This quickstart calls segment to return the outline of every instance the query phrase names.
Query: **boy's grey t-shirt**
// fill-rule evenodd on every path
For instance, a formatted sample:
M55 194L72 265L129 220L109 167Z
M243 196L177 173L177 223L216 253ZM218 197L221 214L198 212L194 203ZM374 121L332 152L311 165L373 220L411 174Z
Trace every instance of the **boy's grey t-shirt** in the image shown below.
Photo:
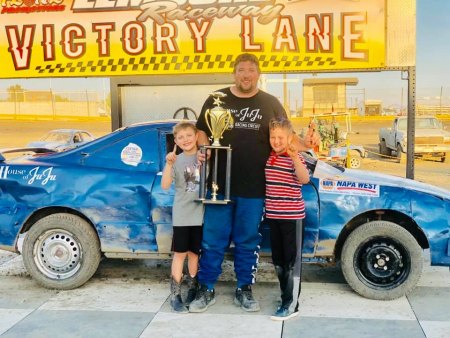
M194 201L199 198L200 169L200 166L198 165L197 154L189 155L182 153L176 156L177 157L173 167L173 180L175 184L175 193L172 217L173 222L173 226L201 226L203 223L203 216L204 208L202 203Z

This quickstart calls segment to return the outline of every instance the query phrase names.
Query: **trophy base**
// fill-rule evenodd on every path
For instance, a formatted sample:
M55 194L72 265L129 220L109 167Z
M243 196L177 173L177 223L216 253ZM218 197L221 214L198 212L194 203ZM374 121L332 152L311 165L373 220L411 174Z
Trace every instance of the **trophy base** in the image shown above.
M230 200L221 200L203 199L197 199L196 201L200 202L204 204L220 204L222 205L232 203L232 201Z

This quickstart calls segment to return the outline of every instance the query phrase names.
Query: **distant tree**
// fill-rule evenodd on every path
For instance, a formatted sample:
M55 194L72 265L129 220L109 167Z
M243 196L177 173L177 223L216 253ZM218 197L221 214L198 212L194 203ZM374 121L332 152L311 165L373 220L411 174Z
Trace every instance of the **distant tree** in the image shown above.
M17 85L13 85L7 88L8 96L8 101L11 101L24 102L24 93L25 89L20 85L16 84Z

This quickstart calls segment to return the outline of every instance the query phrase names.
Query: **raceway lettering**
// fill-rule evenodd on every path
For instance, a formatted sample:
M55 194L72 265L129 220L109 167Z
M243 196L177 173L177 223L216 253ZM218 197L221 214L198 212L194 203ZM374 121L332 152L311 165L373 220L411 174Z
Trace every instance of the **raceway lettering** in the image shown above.
M139 9L143 12L137 17L137 20L143 22L150 19L161 25L170 20L196 20L200 19L209 20L226 17L233 18L239 15L246 17L258 17L258 23L266 24L278 17L285 6L282 4L276 4L271 0L241 0L237 1L231 0L133 0L118 0L114 1L98 0L74 0L72 8L73 12L101 11L110 10L134 10Z

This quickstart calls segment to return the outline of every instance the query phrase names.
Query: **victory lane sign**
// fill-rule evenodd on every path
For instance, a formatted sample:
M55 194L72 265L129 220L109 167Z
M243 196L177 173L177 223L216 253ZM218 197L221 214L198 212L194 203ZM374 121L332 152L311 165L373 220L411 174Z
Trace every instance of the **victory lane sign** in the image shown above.
M67 74L68 63L84 62L80 67L94 64L99 60L121 60L118 65L136 64L130 59L145 58L145 62L155 57L154 63L163 62L162 57L177 56L183 59L177 69L170 67L125 67L89 69L92 76L128 74L177 73L183 71L188 73L229 72L232 65L228 62L206 65L201 69L194 67L189 68L187 63L196 62L204 55L209 55L212 63L227 52L233 60L235 55L244 52L261 53L275 61L292 60L292 65L284 64L286 70L295 70L337 66L342 62L354 63L353 68L361 68L361 62L375 62L374 66L378 67L382 65L384 58L370 58L370 40L364 28L370 26L367 12L357 11L331 13L328 7L324 13L309 14L299 9L304 2L311 7L311 2L264 1L202 0L153 1L131 0L73 0L72 7L67 4L70 0L49 6L63 7L64 13L3 13L0 25L4 25L2 43L7 42L7 46L0 46L0 60L12 65L0 71L2 78L18 77L23 75L29 77L37 76L37 69L54 70L52 76L76 76L77 68L74 74ZM262 65L263 71L277 70L277 64ZM328 62L309 62L316 58L327 58ZM60 16L53 22L51 18L56 15ZM20 16L27 18L21 21ZM384 37L383 30L379 35ZM35 22L48 21L41 24Z

